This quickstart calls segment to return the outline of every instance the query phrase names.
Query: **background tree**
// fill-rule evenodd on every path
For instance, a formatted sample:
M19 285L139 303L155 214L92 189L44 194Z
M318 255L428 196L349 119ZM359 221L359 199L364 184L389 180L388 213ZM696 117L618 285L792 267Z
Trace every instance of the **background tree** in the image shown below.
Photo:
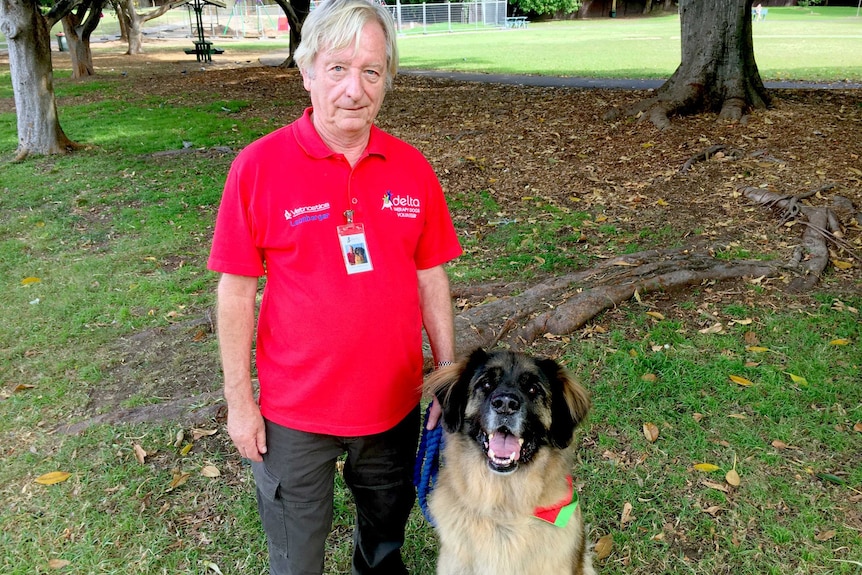
M579 6L579 0L513 0L509 3L513 6L513 12L528 13L539 15L560 13L563 14L569 14L576 11Z
M739 120L749 108L766 108L769 102L769 95L762 82L754 57L751 16L752 0L681 0L679 7L681 23L681 63L673 75L658 90L654 97L639 104L629 111L633 115L643 112L660 130L670 126L668 117L674 114L693 114L703 112L718 112L721 118Z
M289 57L280 65L283 67L294 67L296 66L293 56L301 40L301 30L304 22L310 11L310 0L275 0L277 4L281 7L287 17L290 31L289 36Z
M143 39L143 27L145 23L162 15L170 10L186 4L190 0L176 0L165 4L146 13L138 13L135 7L135 0L118 0L115 4L118 16L121 21L121 27L125 29L128 35L128 44L127 55L136 55L142 53Z
M59 124L53 86L53 73L51 55L50 30L57 21L53 16L44 16L36 0L0 0L0 30L7 38L10 70L14 96L17 120L18 146L15 160L20 160L33 153L45 155L65 153L77 147L65 134Z
M91 34L95 30L99 23L105 0L59 0L48 14L53 17L61 19L71 58L72 72L72 78L88 77L95 74L90 43Z

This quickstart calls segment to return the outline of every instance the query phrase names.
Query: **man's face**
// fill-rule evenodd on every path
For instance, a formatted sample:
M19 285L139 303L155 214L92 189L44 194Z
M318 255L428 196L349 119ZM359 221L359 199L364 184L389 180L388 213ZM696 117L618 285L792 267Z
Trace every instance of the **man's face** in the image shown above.
M384 100L387 68L385 36L381 27L374 22L364 26L358 46L351 45L337 52L322 50L316 56L311 74L306 70L302 71L305 89L310 93L315 127L325 141L331 145L366 136Z

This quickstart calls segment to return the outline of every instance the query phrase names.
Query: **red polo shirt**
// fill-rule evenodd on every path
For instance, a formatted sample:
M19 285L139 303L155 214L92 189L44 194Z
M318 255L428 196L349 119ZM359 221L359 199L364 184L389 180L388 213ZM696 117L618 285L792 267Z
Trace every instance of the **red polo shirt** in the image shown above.
M309 108L299 120L250 144L236 158L229 173L218 215L208 267L215 272L267 277L258 321L256 361L261 390L260 403L263 416L281 425L303 431L356 437L386 431L397 423L419 402L422 379L422 325L418 299L417 270L432 268L456 257L462 252L438 181L429 163L418 150L373 126L366 151L354 166L326 146L312 126ZM346 223L345 210L354 210L353 221L364 226L364 242L354 243L363 250L347 255L337 229ZM348 273L354 263L362 263L364 272Z

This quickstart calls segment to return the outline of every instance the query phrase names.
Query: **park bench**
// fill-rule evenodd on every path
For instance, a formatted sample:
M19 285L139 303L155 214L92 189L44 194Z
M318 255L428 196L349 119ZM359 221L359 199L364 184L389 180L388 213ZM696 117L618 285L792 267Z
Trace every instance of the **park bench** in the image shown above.
M187 54L195 54L198 62L212 62L211 54L221 54L225 51L220 48L214 48L213 43L207 40L194 40L193 43L195 47L192 49L186 49L183 51Z
M505 29L523 28L527 28L528 22L527 18L523 16L517 17L507 17L505 20Z

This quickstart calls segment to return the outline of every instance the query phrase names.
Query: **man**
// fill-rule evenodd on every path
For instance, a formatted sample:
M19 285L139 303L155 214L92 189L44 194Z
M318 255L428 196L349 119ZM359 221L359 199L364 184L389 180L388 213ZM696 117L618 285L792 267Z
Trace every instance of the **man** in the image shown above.
M452 304L444 264L462 253L438 181L426 159L415 149L372 125L398 66L393 21L385 7L362 0L326 0L305 20L302 42L295 55L312 105L301 118L247 146L236 158L227 177L208 266L221 274L218 289L218 329L228 408L228 431L241 456L252 461L260 515L268 541L271 574L292 575L322 574L325 542L331 527L335 460L347 452L343 475L357 506L352 574L406 574L400 554L407 519L415 498L411 481L419 424L423 325L437 364L454 359ZM259 276L267 279L257 320L256 366L260 385L259 401L254 400L250 364Z

